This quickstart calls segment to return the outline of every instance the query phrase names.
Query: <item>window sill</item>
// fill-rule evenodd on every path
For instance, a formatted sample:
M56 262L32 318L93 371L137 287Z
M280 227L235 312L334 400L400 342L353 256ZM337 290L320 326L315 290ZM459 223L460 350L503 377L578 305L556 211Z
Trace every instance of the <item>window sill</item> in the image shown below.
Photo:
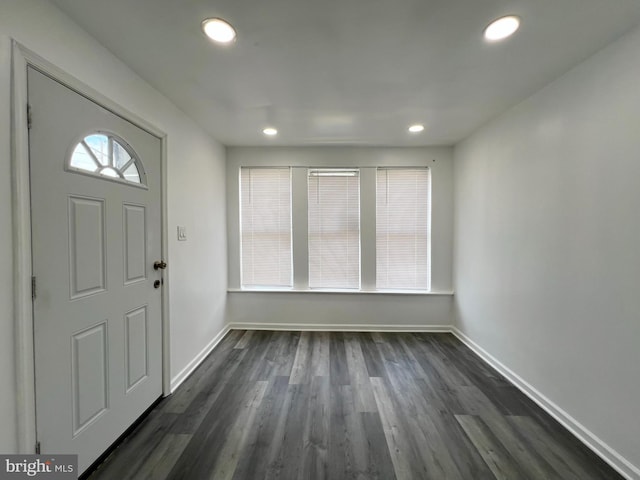
M332 294L371 295L397 295L430 296L454 296L454 291L431 291L409 290L342 290L320 289L282 289L268 288L252 289L230 288L226 292L233 293L290 293L325 294Z

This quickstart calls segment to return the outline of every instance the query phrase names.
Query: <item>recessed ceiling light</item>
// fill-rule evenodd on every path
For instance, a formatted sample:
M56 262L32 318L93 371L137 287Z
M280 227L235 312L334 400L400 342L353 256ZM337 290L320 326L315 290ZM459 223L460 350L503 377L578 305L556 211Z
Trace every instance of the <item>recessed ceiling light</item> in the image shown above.
M414 124L416 125L412 125L408 128L409 132L414 133L418 133L423 131L425 127L423 125L419 124Z
M229 43L236 39L236 31L229 23L222 19L218 18L207 18L202 23L202 28L204 33L212 40L221 43Z
M496 41L504 39L510 36L517 31L520 25L520 17L513 15L509 15L497 19L487 26L484 32L485 39L492 41Z
M278 132L277 129L270 127L268 127L262 130L265 135L272 136L277 135Z

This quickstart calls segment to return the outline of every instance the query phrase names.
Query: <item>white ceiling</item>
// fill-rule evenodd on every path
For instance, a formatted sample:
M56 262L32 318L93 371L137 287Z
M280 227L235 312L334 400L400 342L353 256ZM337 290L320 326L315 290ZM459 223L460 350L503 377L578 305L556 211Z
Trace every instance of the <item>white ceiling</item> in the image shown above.
M128 65L192 117L215 138L227 145L316 145L335 144L404 146L452 145L507 108L519 102L640 22L640 0L627 0L167 0L51 0ZM482 30L491 20L506 14L518 14L523 24L515 36L501 43L489 44L482 39ZM199 29L205 17L223 17L237 28L238 39L232 46L220 47L209 41ZM407 132L408 125L423 122L426 131L415 136ZM261 132L266 125L277 127L279 136L267 139Z

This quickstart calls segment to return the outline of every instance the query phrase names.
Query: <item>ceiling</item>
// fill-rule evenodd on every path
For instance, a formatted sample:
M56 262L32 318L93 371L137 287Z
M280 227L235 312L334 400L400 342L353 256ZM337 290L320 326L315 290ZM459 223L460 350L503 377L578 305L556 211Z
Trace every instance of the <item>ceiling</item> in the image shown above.
M640 22L640 1L632 0L143 0L51 0L130 67L182 109L215 138L226 145L370 145L401 146L452 145L469 135L484 123L519 102ZM207 17L221 17L233 24L239 34L235 44L222 47L209 41L200 30L201 21ZM499 43L487 43L482 36L483 28L495 18L512 13L522 17L521 29L512 37ZM427 128L420 134L409 134L407 127L420 122ZM265 137L261 131L268 125L280 130L276 137Z

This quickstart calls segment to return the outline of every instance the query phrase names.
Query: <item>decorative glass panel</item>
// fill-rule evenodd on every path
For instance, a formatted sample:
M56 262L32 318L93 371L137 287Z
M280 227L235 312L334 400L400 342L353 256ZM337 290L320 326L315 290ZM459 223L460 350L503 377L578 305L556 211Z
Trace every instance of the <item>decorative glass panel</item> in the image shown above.
M77 144L68 162L68 169L80 171L129 183L138 184L145 184L144 172L140 160L125 142L112 135L98 133L87 136Z
M84 170L90 172L94 172L97 170L98 166L94 160L89 154L87 150L84 145L81 143L76 146L71 158L70 166L77 169Z
M118 143L114 141L114 152L113 150L114 158L114 166L117 168L121 168L131 159L131 155Z
M124 176L125 180L135 183L141 183L140 177L136 166L133 162L124 172Z
M88 145L91 151L102 166L108 165L109 155L109 137L102 135L90 135L85 138L83 142Z
M100 173L105 176L113 177L118 178L119 176L118 172L115 170L109 167L105 167L107 168L102 169Z

